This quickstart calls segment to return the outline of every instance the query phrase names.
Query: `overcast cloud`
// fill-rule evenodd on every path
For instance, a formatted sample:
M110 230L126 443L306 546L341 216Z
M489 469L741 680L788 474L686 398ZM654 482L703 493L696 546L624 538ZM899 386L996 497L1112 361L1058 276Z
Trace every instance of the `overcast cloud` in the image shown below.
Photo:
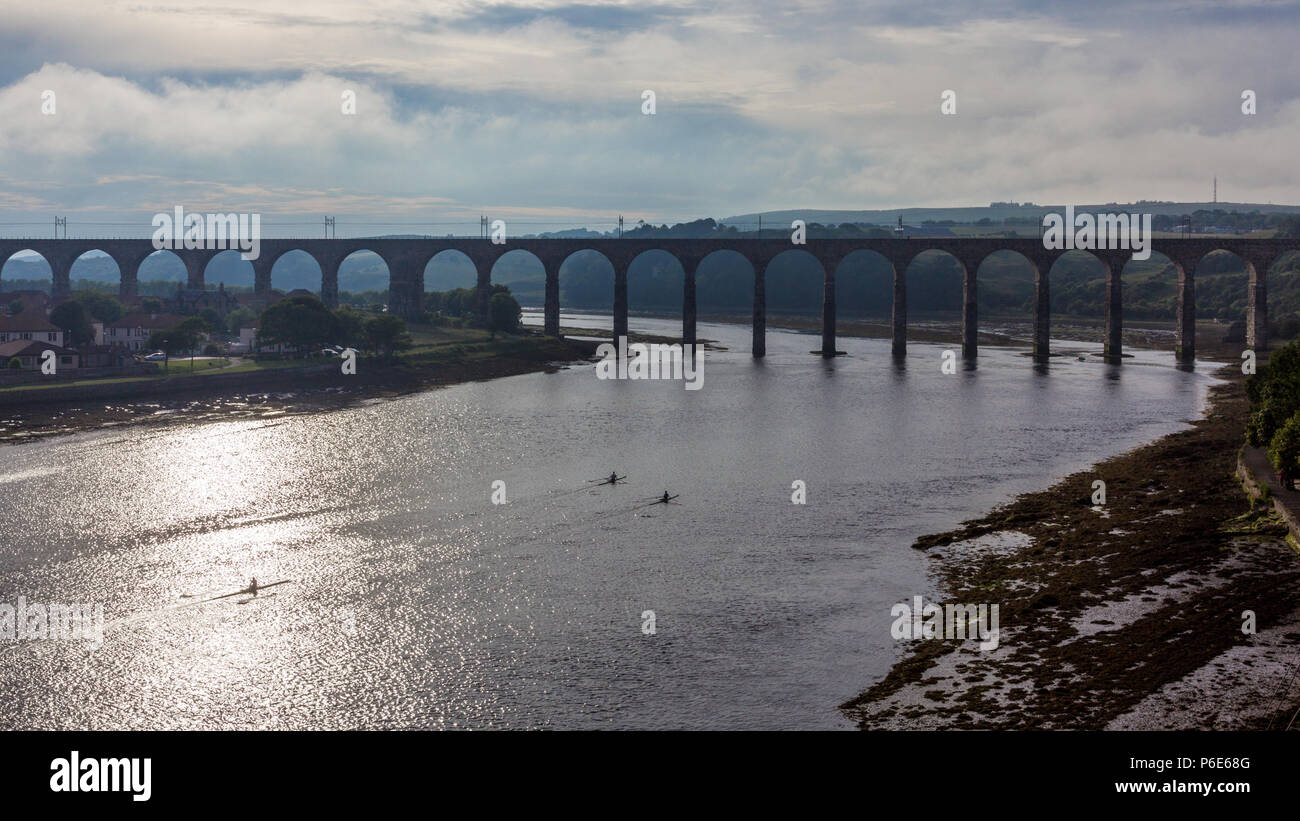
M592 223L623 215L657 222L775 209L974 205L1009 199L1056 203L1209 199L1211 174L1218 174L1220 200L1300 203L1300 68L1295 45L1300 7L1275 2L995 3L976 13L968 3L712 2L706 4L612 3L311 2L103 3L0 3L0 222L49 219L134 221L178 204L197 210L261 212L269 223L337 214L345 221L475 222L480 213L527 222ZM940 115L940 94L957 91L957 115ZM1242 90L1258 93L1258 114L1241 114ZM357 115L339 111L345 89L357 93ZM657 114L641 114L644 89L657 93ZM41 114L45 90L56 93L56 114Z

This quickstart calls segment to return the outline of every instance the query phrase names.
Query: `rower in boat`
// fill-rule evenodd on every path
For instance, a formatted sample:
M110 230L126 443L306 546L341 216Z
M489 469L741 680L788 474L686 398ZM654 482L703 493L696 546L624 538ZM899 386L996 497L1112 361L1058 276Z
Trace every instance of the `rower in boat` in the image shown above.
M258 583L256 577L252 577L250 587L249 585L248 591L254 596L256 596L258 591Z
M618 479L617 473L612 471L608 479L608 484L615 484Z
M670 501L670 497L669 492L665 490L660 501L666 504Z

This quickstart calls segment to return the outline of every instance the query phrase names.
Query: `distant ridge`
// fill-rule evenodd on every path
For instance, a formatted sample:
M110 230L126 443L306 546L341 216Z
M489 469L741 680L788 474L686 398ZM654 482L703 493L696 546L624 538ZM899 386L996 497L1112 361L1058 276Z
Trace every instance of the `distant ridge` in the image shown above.
M934 221L952 220L961 223L975 223L985 218L1000 222L1011 217L1039 219L1045 213L1064 210L1065 205L1008 205L969 207L921 207L875 210L790 209L737 215L720 220L723 224L741 226L755 224L760 216L774 228L797 219L828 225L846 223L895 224L901 216L905 223L916 225L927 220ZM1212 210L1289 214L1300 213L1300 205L1217 202L1192 202L1184 203L1151 201L1136 203L1074 204L1075 212L1128 212L1175 216L1201 210Z

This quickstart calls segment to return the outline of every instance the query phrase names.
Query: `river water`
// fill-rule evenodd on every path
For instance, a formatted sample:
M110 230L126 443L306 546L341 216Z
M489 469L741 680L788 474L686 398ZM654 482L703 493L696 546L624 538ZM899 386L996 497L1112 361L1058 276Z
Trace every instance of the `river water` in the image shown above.
M370 401L324 414L116 428L0 448L0 604L97 603L104 607L103 641L0 639L0 728L847 728L835 706L878 680L901 651L889 635L891 605L934 592L926 556L909 544L1098 460L1170 432L1201 413L1210 378L1175 369L1169 353L1139 352L1121 368L1063 358L1037 373L1022 349L983 349L976 371L940 372L942 345L912 344L905 369L892 365L886 340L840 339L847 356L828 362L809 354L819 337L771 330L766 361L751 360L748 328L703 323L699 335L730 349L708 353L702 390L689 391L679 382L603 381L589 365ZM243 588L250 578L292 581L251 596L206 599ZM678 322L632 318L632 329L676 335ZM587 481L615 470L630 476L626 485L593 488ZM681 495L677 505L642 506L666 489ZM806 482L807 505L791 504L794 481ZM566 327L609 321L565 315ZM504 483L505 505L491 503L497 481Z

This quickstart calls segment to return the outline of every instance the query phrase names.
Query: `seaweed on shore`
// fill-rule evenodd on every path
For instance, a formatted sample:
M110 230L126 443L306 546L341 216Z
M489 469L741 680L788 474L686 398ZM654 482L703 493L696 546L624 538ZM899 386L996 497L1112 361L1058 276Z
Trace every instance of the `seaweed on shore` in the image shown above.
M913 546L926 550L1011 530L1029 537L1024 545L1000 552L971 550L933 553L940 583L951 602L989 602L993 590L1001 612L1002 647L995 654L979 654L955 642L929 641L911 647L884 679L840 708L862 728L1102 728L1158 690L1204 667L1229 649L1252 640L1240 630L1243 611L1254 611L1261 631L1290 619L1300 606L1300 560L1282 544L1286 529L1265 509L1253 507L1234 474L1248 406L1239 373L1213 389L1208 413L1191 427L1068 477L1047 490L1031 493L951 531L922 537ZM1105 509L1091 505L1092 481L1099 478L1106 482ZM1254 726L1258 715L1230 726ZM1211 713L1231 717L1231 704ZM1213 691L1196 697L1213 700Z

